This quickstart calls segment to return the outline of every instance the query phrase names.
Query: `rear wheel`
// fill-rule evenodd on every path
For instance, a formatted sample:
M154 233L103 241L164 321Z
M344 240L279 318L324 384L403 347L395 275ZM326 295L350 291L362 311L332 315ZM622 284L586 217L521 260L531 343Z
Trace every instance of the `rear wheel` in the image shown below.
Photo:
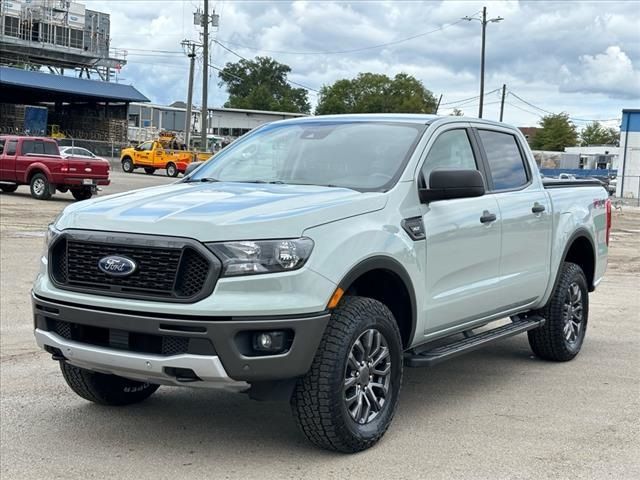
M0 185L0 190L5 193L12 193L16 191L18 187L18 185Z
M391 422L396 408L402 377L402 344L397 324L392 314L386 306L375 300L362 297L346 297L332 315L309 372L297 382L292 399L292 408L297 424L308 439L319 447L331 450L349 453L360 451L371 447L383 436Z
M130 157L126 157L122 159L122 168L124 172L129 173L133 172L134 168L135 168L133 163Z
M30 188L31 196L39 200L48 200L51 196L51 191L50 184L46 176L42 173L36 173L31 179L30 184Z
M543 327L528 331L528 338L532 351L539 357L547 360L558 361L567 361L572 359L579 353L585 338L588 318L588 288L586 278L581 268L574 263L564 262L556 286L548 303L539 313L546 321Z
M84 188L86 189L76 190L72 190L71 192L74 198L79 201L84 200L90 199L92 197L93 193L91 189L89 188Z
M145 173L149 175L153 175L155 173L156 169L151 167L145 167L144 169Z
M60 367L65 381L76 394L89 401L103 405L122 406L140 402L148 398L158 389L159 385L136 381L113 375L104 374L83 369L61 362Z
M171 162L167 164L166 168L166 172L167 176L172 177L176 177L178 174L178 170L175 164Z

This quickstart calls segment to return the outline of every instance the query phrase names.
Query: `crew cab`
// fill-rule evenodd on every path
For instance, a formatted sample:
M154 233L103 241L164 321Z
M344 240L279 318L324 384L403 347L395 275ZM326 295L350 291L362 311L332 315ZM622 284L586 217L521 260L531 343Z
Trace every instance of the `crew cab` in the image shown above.
M194 158L193 152L178 149L177 143L172 145L172 141L164 142L158 141L146 141L134 147L125 148L121 152L120 158L123 171L129 173L133 172L137 168L143 168L146 174L154 174L157 169L165 169L167 176L176 177L179 173L183 173Z
M85 200L91 198L99 186L109 185L110 166L108 161L99 158L61 157L56 141L50 138L38 137L4 136L0 137L0 190L6 193L15 192L20 185L29 185L32 197L41 200L47 200L57 191L64 193L70 190L75 200Z
M426 367L513 335L526 333L533 353L542 360L564 362L573 359L583 347L589 318L589 295L602 280L607 262L611 211L607 193L598 182L586 180L542 180L522 132L510 125L471 118L381 114L312 117L275 122L254 130L176 183L106 197L67 207L48 229L46 248L32 292L36 340L59 364L70 389L89 401L110 405L132 404L146 399L162 385L229 389L248 393L252 398L289 400L297 424L310 441L322 448L354 453L375 445L390 425L398 402L404 367Z

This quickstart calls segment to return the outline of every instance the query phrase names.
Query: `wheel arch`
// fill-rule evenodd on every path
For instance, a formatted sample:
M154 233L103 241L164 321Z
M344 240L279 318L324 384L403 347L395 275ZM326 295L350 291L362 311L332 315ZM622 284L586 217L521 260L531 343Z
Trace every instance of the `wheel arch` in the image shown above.
M52 178L50 172L47 167L43 164L39 163L34 163L27 168L24 179L26 184L30 184L32 177L37 174L42 173L47 179L48 183L53 183Z
M408 348L415 334L417 319L417 308L416 297L410 275L401 263L391 257L383 256L375 256L366 259L355 265L343 278L339 283L339 287L343 289L346 295L358 295L370 297L382 302L391 310L399 327L404 348Z
M559 278L560 271L564 262L569 262L574 263L581 267L587 280L588 287L590 292L595 289L594 284L596 261L596 251L594 242L589 232L584 228L578 228L572 235L567 242L556 273L554 285L554 290Z

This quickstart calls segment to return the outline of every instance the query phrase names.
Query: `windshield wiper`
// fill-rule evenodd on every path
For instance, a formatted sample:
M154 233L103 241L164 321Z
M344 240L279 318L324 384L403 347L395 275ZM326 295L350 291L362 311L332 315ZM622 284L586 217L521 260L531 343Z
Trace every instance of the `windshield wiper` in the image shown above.
M286 184L286 182L279 180L270 181L260 180L239 180L234 182L241 183L245 183L264 184Z

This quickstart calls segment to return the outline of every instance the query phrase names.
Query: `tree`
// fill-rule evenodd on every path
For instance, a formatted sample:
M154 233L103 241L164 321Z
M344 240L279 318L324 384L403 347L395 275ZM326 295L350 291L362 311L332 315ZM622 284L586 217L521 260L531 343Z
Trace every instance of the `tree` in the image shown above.
M599 122L596 121L589 124L584 128L580 134L581 146L598 145L615 145L618 143L620 134L616 129L603 127Z
M464 112L461 110L457 108L454 108L452 112L451 111L450 116L464 116Z
M310 107L307 91L302 88L293 88L287 81L287 75L292 71L288 65L282 64L269 57L257 57L253 60L242 59L235 63L229 62L218 74L220 87L225 86L230 96L224 106L230 108L236 108L303 113L310 113Z
M434 113L436 105L436 100L431 91L425 88L423 84L414 77L404 73L399 73L392 79L385 74L361 73L354 79L342 79L329 86L324 85L321 89L318 104L315 111L316 115L348 113Z
M543 117L539 123L541 128L536 134L532 143L532 148L536 150L563 151L565 147L577 145L578 137L575 125L570 121L567 113L562 113L558 114L551 114Z

